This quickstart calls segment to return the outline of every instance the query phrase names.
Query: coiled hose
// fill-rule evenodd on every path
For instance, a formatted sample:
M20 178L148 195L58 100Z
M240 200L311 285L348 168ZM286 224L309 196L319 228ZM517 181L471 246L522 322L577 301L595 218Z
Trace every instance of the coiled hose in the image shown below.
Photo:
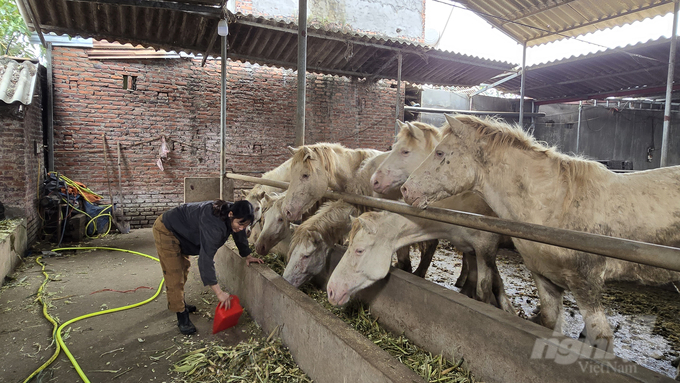
M134 308L150 302L159 296L164 281L164 277L160 282L159 286L155 294L151 297L141 302L126 306L95 312L74 318L60 325L51 317L47 311L47 305L44 299L44 288L49 278L45 270L45 264L41 263L42 255L35 259L42 269L45 279L38 290L37 296L43 307L43 315L54 325L53 338L56 343L56 349L52 357L30 375L23 383L27 383L52 363L57 357L62 349L69 359L83 382L91 383L80 367L75 358L68 349L62 338L61 333L65 327L75 322L92 317ZM125 252L142 256L152 259L158 262L158 258L143 253L130 250L106 247L67 247L54 249L53 252L76 250L99 250L118 251Z

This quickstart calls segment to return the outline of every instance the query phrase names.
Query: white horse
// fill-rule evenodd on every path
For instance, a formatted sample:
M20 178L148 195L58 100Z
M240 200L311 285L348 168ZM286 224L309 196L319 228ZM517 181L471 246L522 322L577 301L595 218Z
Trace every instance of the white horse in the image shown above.
M326 203L312 216L297 227L291 241L287 264L282 277L297 288L316 275L322 272L324 266L335 244L342 242L352 226L350 216L356 216L359 210L353 205L340 200Z
M277 188L261 184L258 184L249 191L248 192L242 191L244 195L244 199L250 202L253 207L254 221L248 230L247 234L251 243L255 243L260 230L255 228L258 224L261 218L261 201L266 193L271 192L282 192L282 189ZM263 174L261 178L277 181L288 182L290 181L290 168L291 160L290 158L274 169ZM254 231L255 231L254 235L250 234Z
M510 238L493 233L453 227L454 235L441 237L449 240L463 255L463 266L455 286L461 288L461 293L487 303L492 303L492 297L505 311L514 312L505 293L504 285L496 266L496 255L499 245L506 245L511 242ZM398 120L400 127L393 149L372 175L371 182L374 192L387 193L397 191L411 174L442 139L441 130L428 124L418 122L405 124ZM482 198L468 193L462 196L451 197L439 203L438 207L465 211L484 215L497 216ZM470 286L469 277L476 282L476 286Z
M354 293L369 286L387 275L391 264L391 255L397 249L417 242L435 239L446 239L454 243L459 250L465 252L482 251L494 255L499 242L487 240L488 233L463 227L415 217L407 217L394 213L384 212L367 212L355 219L350 234L350 242L347 250L333 272L327 286L327 290L329 302L335 305L344 305ZM496 279L493 284L493 290L490 295L490 302L508 312L515 314L515 310L503 289L503 284L494 262L485 266L493 270ZM472 198L477 199L471 193L466 194ZM474 277L469 281L474 287ZM457 198L465 206L463 199ZM499 301L492 300L499 296ZM491 247L485 250L485 246Z
M444 132L445 137L402 186L402 192L407 202L422 208L434 201L467 191L480 193L500 218L678 247L680 240L680 166L623 174L613 173L597 162L568 156L538 142L519 128L491 119L482 119L470 116L446 116L449 126ZM601 349L613 350L613 334L602 307L601 296L606 281L618 280L657 284L680 280L680 273L607 257L515 238L514 242L528 269L533 273L540 299L539 323L560 332L563 319L562 294L567 289L572 292L584 320L587 341Z
M362 195L374 195L370 182L370 177L389 153L370 149L349 149L337 144L320 143L311 145L306 145L296 149L288 147L293 154L290 170L290 184L285 196L284 209L287 218L291 221L297 219L317 201L321 198L328 189ZM427 249L421 254L421 263L416 271L416 275L424 276L433 255L436 250L436 242L431 242L423 247ZM397 267L412 272L408 248L400 249L397 255L398 262ZM397 192L383 197L395 199L395 195L401 195Z
M349 149L339 144L320 143L311 145L305 145L296 149L288 147L293 154L290 165L290 184L285 198L284 209L289 221L296 221L317 201L321 199L324 193L329 189L336 191L348 192L363 195L371 195L371 190L367 180L358 179L358 173L365 160L384 153L371 149Z
M272 192L268 194L264 194L264 198L261 201L261 217L259 223L259 232L255 244L255 249L258 254L265 255L271 252L285 256L288 254L293 231L292 225L282 213L282 207L285 194Z

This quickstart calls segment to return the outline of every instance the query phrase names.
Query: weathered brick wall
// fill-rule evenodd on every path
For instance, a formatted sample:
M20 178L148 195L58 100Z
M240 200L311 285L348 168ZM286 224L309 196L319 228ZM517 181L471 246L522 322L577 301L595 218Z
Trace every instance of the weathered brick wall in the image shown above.
M25 218L27 222L27 239L30 246L37 239L42 223L37 211L38 191L38 178L41 171L44 167L44 155L42 151L43 133L42 117L41 88L37 86L34 93L33 101L27 106L14 104L10 105L3 104L0 109L0 200L8 211ZM35 151L34 143L38 143L39 154Z
M109 180L114 196L118 190L117 143L121 146L121 181L124 209L133 227L150 226L158 214L183 201L183 177L218 176L220 148L220 86L219 61L209 61L202 68L199 60L184 59L105 61L88 60L86 49L56 47L53 51L55 148L55 169L73 180L82 182L108 199ZM294 144L297 72L229 61L228 65L227 106L226 169L237 172L262 172L272 169L290 156L286 146ZM350 148L367 147L386 150L393 142L395 93L394 82L369 83L343 77L308 74L306 134L306 143L338 142ZM157 165L161 136L166 138L170 152L162 172ZM123 75L136 76L136 90L122 89ZM108 177L102 138L107 137ZM250 185L237 183L237 188Z

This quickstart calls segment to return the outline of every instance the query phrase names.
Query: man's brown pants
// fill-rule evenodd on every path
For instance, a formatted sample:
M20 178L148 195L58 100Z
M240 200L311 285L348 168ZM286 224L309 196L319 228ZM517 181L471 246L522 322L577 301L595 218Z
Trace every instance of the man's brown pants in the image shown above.
M153 233L157 252L165 280L168 304L168 310L176 312L183 312L185 309L184 294L184 286L186 282L190 265L190 261L188 255L182 254L179 240L166 227L162 222L161 215L156 220L153 226Z

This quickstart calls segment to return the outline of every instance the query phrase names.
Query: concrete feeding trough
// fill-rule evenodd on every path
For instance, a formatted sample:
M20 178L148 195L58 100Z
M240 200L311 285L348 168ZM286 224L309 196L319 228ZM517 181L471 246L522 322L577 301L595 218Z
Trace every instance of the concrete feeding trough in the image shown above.
M402 333L418 346L434 354L440 354L451 360L463 359L476 378L488 382L675 382L670 378L610 354L598 353L589 346L486 304L468 298L456 292L393 268L388 277L361 292L357 298L369 304L372 313L384 327L398 334ZM268 333L279 327L282 340L300 367L316 382L424 382L419 376L294 287L265 265L253 264L247 267L242 259L226 247L221 247L215 258L221 284L237 295L254 320ZM334 257L342 256L342 249L337 249Z
M281 340L287 346L298 365L310 378L319 383L368 382L421 383L425 381L413 371L373 343L315 301L291 285L267 266L263 264L246 265L243 259L225 246L216 253L215 260L220 284L239 297L241 303L251 316L263 329L265 333L270 333L279 327Z
M27 233L26 220L22 218L20 219L10 219L0 221L0 278L0 286L3 283L6 276L11 273L20 262L27 249Z

